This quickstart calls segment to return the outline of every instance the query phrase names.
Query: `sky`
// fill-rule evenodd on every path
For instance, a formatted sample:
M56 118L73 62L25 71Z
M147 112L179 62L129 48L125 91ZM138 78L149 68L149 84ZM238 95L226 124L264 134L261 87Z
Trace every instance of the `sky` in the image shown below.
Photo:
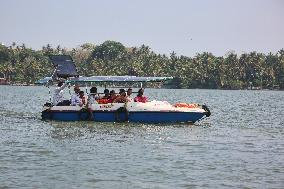
M275 53L284 47L284 0L17 0L16 0L0 0L0 42L8 46L15 42L19 44L25 43L26 46L35 49L41 49L42 45L50 44L54 47L59 46L69 48L79 47L82 43L91 43L98 45L107 40L119 41L127 47L138 47L144 44L150 47L154 52L168 55L174 50L178 55L193 56L197 53L210 52L217 56L222 56L229 52L233 51L239 54L241 53L254 51L266 53L271 52Z

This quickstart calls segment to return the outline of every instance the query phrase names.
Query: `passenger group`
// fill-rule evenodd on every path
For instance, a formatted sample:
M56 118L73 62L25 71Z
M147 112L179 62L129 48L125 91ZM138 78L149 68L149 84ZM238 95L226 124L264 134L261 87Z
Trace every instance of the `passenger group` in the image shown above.
M53 104L57 106L70 106L68 105L75 106L82 106L94 104L98 104L117 103L136 102L140 102L145 103L148 101L146 96L145 98L144 93L144 89L139 89L137 95L134 99L131 97L132 93L132 89L130 87L126 92L125 89L120 89L118 94L113 90L110 91L107 89L104 90L103 96L99 96L98 92L96 87L91 87L90 92L88 96L85 96L84 91L80 90L79 86L75 86L74 89L74 93L71 97L71 100L64 100L63 97L63 90L66 86L68 84L61 82L59 82L57 86L58 86L55 90L53 98Z

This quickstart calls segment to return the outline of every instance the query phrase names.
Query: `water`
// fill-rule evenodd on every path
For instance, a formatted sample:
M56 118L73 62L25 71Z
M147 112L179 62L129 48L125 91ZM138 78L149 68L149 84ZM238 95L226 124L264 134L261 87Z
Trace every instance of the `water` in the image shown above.
M48 100L48 90L44 87L26 87L0 86L0 188L284 188L284 91L233 91L211 90L191 90L147 89L144 93L151 99L159 99L171 102L193 102L206 103L212 111L211 117L193 125L188 124L162 125L130 124L79 122L45 122L40 119L41 104Z

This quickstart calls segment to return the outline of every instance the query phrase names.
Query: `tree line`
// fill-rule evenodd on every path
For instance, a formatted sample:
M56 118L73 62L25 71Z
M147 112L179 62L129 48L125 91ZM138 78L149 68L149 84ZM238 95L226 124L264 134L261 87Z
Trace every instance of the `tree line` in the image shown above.
M174 51L168 57L164 54L158 54L154 52L147 46L143 45L139 47L126 47L119 42L111 41L106 41L99 45L88 43L83 44L79 47L71 49L61 48L60 46L54 47L50 45L43 46L40 50L34 50L25 46L25 44L19 45L12 43L11 46L0 45L0 77L5 77L12 83L19 83L32 84L39 79L52 74L53 66L49 61L48 56L54 54L61 54L70 55L75 62L80 75L88 76L95 75L124 75L147 76L171 76L175 78L166 85L173 88L198 88L221 89L246 89L252 87L271 89L279 88L284 90L284 49L279 50L276 54L270 53L266 54L254 52L246 53L239 55L233 52L229 52L225 55L220 57L216 56L208 52L198 53L194 57L178 56Z

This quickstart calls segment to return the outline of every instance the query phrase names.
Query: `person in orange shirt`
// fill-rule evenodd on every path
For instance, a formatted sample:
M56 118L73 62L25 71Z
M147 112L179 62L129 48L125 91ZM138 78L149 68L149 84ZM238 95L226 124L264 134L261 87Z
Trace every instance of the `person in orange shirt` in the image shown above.
M109 100L110 96L109 90L107 89L104 90L104 94L105 94L102 98L98 99L98 103L101 104L107 104Z

